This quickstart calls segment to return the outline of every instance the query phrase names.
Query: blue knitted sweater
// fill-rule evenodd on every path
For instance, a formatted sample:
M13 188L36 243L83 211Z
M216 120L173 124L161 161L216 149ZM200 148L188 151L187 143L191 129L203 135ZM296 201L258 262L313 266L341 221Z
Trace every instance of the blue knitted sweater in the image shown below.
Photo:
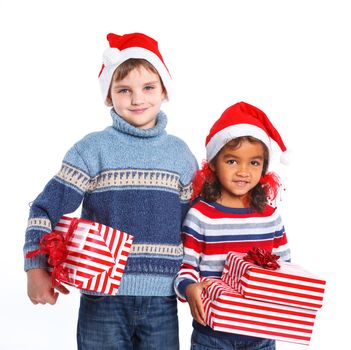
M174 294L173 280L180 267L183 255L180 232L182 220L187 212L191 193L191 179L197 167L196 159L182 140L166 133L167 116L162 112L158 112L156 127L149 129L140 129L128 124L111 109L113 125L100 132L91 133L75 144L65 155L60 171L48 183L42 192L34 201L31 206L24 248L25 254L38 248L40 239L43 234L51 231L63 214L73 213L82 203L81 217L113 227L129 233L135 237L119 291L121 295L165 296ZM47 268L47 257L41 254L35 257L25 260L25 270L33 268Z

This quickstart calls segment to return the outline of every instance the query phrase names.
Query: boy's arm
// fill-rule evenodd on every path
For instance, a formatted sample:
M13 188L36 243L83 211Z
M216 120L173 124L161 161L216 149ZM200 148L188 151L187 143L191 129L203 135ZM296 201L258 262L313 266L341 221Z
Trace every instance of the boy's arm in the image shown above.
M25 260L24 267L27 272L27 290L29 298L34 304L45 303L55 304L58 294L52 286L51 276L48 271L47 255L39 254L31 258L26 257L27 253L38 249L41 237L46 233L51 232L62 215L73 212L78 208L89 185L90 181L89 173L87 168L74 146L66 155L59 173L51 179L44 189L34 201L31 206L26 234L25 238L24 251ZM56 288L61 293L68 294L68 289L61 285Z
M55 292L54 288L52 286L52 279L50 275L47 270L43 269L31 269L27 271L27 293L29 298L33 304L44 304L48 303L52 305L56 303L59 293ZM69 290L62 285L58 285L60 286L55 287L58 291L64 294L68 294Z
M85 164L74 147L66 154L60 170L47 184L44 189L32 203L30 209L28 224L26 231L24 249L24 257L29 252L39 249L40 238L46 233L50 233L60 219L62 215L74 212L78 208L81 203L85 193L88 189L90 184L90 179L89 172ZM43 253L31 258L25 258L25 270L36 268L48 268L47 258Z
M182 221L184 220L188 211L190 207L193 189L192 182L194 174L198 168L198 164L196 159L187 147L186 157L184 155L184 168L181 175L180 180L180 196L182 215Z

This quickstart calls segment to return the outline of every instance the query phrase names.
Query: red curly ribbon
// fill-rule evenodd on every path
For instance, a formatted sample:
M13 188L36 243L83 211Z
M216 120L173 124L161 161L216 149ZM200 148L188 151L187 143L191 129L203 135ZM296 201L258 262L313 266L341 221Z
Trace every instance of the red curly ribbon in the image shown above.
M282 186L281 180L277 174L273 172L268 172L267 174L261 177L260 182L262 185L268 200L273 201L274 201L276 197L279 192L279 190Z
M271 270L275 270L279 268L280 266L277 261L280 257L277 255L273 254L269 251L261 248L254 247L249 251L248 251L246 256L243 257L244 260L251 263L255 264L265 269Z
M212 183L214 182L216 178L214 173L213 172L210 168L208 162L204 160L200 169L196 171L192 181L193 191L191 199L192 200L199 196L202 193L205 182Z
M69 271L61 266L64 261L65 261L68 254L67 245L71 239L79 223L79 219L75 218L72 218L67 232L65 233L58 231L53 231L49 233L43 235L40 241L39 249L27 253L25 258L31 258L41 253L48 255L48 264L53 267L52 275L52 282L54 287L55 287L61 284L57 280L69 280Z

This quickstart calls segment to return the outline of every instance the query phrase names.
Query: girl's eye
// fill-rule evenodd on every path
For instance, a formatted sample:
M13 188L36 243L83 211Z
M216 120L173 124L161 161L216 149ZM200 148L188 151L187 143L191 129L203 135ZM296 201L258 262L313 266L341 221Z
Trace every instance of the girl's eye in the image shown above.
M228 160L225 162L230 165L232 165L236 163L236 160L232 159Z
M145 90L150 90L148 91L155 89L155 86L149 85L151 86L145 86Z
M250 163L254 166L259 166L262 164L258 161L253 161Z

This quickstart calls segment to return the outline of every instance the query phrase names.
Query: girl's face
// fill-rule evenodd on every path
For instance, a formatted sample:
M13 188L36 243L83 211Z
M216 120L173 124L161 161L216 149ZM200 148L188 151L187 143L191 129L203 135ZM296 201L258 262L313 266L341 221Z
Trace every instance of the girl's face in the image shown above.
M130 71L126 77L119 81L113 81L111 85L110 96L107 100L114 108L117 113L125 120L132 125L138 128L145 129L151 128L155 126L158 113L165 96L159 76L152 72L141 66Z
M246 207L248 202L247 200L249 193L259 182L262 174L264 162L264 150L263 145L259 142L250 142L247 140L242 140L240 144L235 148L227 145L223 147L217 156L214 162L209 165L215 173L221 186L221 197L216 201L225 206L239 208Z

